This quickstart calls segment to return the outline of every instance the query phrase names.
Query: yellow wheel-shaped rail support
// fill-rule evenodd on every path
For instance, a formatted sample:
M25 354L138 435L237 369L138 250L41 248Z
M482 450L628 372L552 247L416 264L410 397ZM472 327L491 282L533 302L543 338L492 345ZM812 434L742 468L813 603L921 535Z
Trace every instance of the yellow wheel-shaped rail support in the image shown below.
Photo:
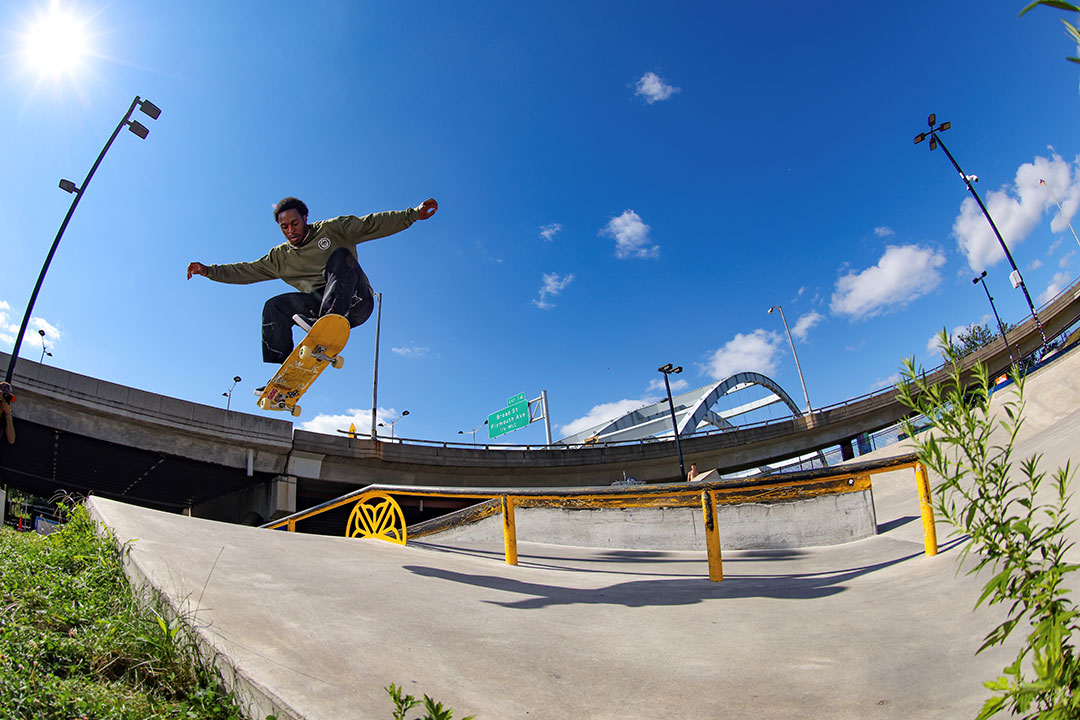
M361 496L351 512L346 531L346 537L373 538L404 545L406 544L406 525L401 508L391 496L382 492L374 492Z

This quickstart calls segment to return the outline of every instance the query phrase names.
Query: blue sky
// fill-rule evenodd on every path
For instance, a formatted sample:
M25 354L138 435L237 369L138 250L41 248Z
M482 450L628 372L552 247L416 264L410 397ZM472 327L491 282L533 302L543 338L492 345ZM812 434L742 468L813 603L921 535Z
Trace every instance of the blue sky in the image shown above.
M304 198L314 219L409 207L433 195L441 211L403 233L359 246L360 263L384 297L378 414L405 437L460 441L514 395L548 393L555 437L663 396L658 365L684 365L679 387L699 387L743 369L764 372L801 399L798 375L774 304L781 304L794 332L811 402L817 408L888 386L906 355L936 366L933 335L990 319L987 297L970 280L983 267L1003 319L1018 323L1028 311L989 230L943 153L911 143L931 111L953 126L943 137L987 202L1036 300L1076 278L1080 248L1040 179L1045 179L1070 218L1080 204L1080 69L1056 11L1039 9L1017 19L1022 2L955 2L923 7L879 3L779 4L231 2L7 2L0 64L4 281L0 287L0 346L10 349L35 279L72 197L56 188L61 176L80 182L135 94L150 99L164 110L145 141L125 132L117 139L80 204L43 286L22 355L38 360L42 327L55 366L208 405L223 406L234 375L241 375L231 407L258 414L252 392L273 370L260 361L260 311L266 298L291 289L278 281L235 287L184 276L187 262L220 263L255 259L283 240L271 217L271 205L288 194ZM329 433L353 420L369 428L375 318L353 332L342 371L328 371L304 400L299 426ZM54 73L35 65L35 23L52 11L75 18L86 36L85 52ZM542 422L500 439L521 444L544 442Z

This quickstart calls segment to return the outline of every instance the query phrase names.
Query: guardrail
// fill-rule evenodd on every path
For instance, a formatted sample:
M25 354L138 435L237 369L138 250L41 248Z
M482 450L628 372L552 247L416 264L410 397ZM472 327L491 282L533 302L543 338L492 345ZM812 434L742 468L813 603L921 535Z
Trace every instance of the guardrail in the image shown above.
M346 537L372 538L405 545L409 539L403 512L393 496L475 499L486 501L470 509L468 523L499 513L503 518L504 554L507 565L518 565L515 514L516 507L549 507L579 509L654 507L701 507L703 512L709 576L710 581L723 581L722 557L716 510L718 504L789 501L823 495L863 491L871 488L871 475L914 467L923 523L925 554L930 557L938 553L936 533L928 478L925 469L913 453L889 459L850 464L841 469L827 468L745 480L726 480L592 488L520 488L504 489L427 487L372 485L261 526L267 529L283 529L294 533L299 522L353 503L345 532ZM413 538L436 532L439 528L433 528Z

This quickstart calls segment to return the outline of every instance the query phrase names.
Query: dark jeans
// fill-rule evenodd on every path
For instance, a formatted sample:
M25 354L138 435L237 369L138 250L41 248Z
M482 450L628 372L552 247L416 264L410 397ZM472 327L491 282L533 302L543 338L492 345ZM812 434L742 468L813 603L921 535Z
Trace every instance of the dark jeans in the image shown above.
M323 273L327 283L323 290L310 293L293 292L272 297L265 303L263 311L263 358L265 362L280 364L287 358L294 346L292 331L294 314L313 320L330 313L340 314L348 319L351 327L359 326L369 318L374 308L374 299L367 276L348 250L340 248L331 253Z

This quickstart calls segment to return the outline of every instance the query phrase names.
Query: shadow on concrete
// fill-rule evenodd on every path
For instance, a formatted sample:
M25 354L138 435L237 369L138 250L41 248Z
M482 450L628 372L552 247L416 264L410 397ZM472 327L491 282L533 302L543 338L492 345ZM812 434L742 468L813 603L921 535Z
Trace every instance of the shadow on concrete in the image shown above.
M700 557L689 557L684 553L677 554L660 551L603 551L593 556L576 556L572 558L565 556L542 555L524 552L519 549L519 565L524 567L596 574L606 573L623 575L628 574L669 577L685 577L688 572L645 572L622 569L605 570L594 567L576 567L566 564L570 562L586 565L627 563L650 564L659 567L677 565L687 566L700 565L704 562L704 550ZM431 551L462 555L500 561L504 561L504 553L502 549L444 545L409 540L408 546Z
M769 574L727 574L723 583L715 583L702 576L627 581L599 588L578 588L524 581L507 577L462 573L429 566L406 565L405 569L415 574L440 580L471 585L528 597L511 601L484 600L489 603L513 609L535 609L557 605L590 604L620 605L626 607L667 606L695 604L709 599L744 598L808 599L823 598L843 592L846 584L859 577L923 556L923 552L915 552L882 562L844 570L809 573Z
M907 515L895 519L885 523L878 524L877 529L877 533L880 534L887 532L920 519L919 516Z

